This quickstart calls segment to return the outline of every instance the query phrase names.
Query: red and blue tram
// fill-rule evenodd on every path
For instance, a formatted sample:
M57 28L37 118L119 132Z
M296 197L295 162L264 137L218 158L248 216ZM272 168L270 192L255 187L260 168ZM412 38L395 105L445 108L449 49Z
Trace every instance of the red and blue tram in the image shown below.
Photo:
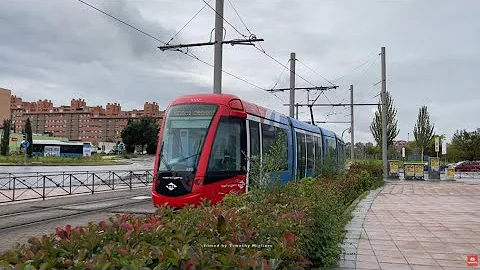
M200 94L183 96L172 101L167 109L161 125L154 168L154 182L152 188L153 205L167 204L172 207L182 207L188 204L199 205L204 199L214 204L220 202L225 195L233 191L244 193L249 189L248 175L251 157L262 157L280 136L287 145L285 156L279 157L283 162L283 171L279 172L281 182L285 182L310 176L314 173L315 169L329 157L333 157L336 168L341 168L345 162L345 144L334 132L305 123L240 99L231 94Z

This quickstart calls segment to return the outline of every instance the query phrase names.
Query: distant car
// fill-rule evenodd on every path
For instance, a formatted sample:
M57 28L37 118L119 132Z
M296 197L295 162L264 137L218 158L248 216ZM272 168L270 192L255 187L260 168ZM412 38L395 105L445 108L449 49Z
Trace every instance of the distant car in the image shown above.
M474 161L464 161L457 163L455 167L455 171L467 171L465 172L472 171L480 171L480 162Z

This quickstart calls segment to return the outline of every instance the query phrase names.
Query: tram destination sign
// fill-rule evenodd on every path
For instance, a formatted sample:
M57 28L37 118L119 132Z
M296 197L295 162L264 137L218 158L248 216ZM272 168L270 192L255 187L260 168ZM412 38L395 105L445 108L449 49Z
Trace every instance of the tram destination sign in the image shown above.
M169 116L179 117L200 116L214 116L217 109L217 105L178 105L173 107L172 106L171 112L170 110Z

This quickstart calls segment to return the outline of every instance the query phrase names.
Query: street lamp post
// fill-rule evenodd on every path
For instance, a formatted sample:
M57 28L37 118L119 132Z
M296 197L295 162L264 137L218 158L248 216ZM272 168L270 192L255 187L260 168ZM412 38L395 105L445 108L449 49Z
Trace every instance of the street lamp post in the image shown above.
M349 130L350 133L350 128L348 128L346 129L342 132L341 138L342 136L342 140L343 140L343 136L345 131Z

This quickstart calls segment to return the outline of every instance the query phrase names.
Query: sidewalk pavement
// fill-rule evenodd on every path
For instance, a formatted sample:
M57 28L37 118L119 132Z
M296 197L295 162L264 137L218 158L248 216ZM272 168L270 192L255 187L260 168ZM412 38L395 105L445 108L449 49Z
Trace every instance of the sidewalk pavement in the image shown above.
M347 238L344 244L345 251L342 260L338 265L344 269L464 269L478 269L478 267L467 266L467 255L480 255L480 185L474 185L456 182L427 182L397 181L387 183L382 189L377 191L378 195L373 193L359 204L354 218L347 228ZM361 227L361 234L355 233Z

